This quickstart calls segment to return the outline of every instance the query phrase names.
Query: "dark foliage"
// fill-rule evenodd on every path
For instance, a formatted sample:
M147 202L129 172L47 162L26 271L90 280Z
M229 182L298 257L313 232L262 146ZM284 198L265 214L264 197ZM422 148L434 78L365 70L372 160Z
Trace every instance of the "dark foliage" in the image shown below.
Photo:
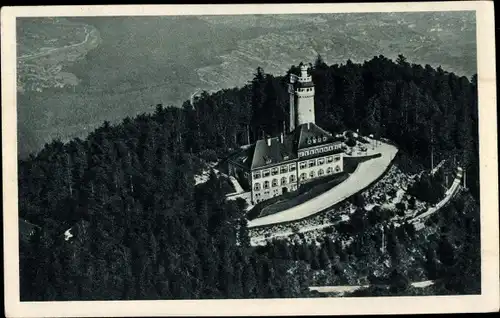
M56 140L46 145L39 153L19 162L19 199L20 217L40 226L42 230L31 243L20 247L21 300L234 298L247 297L294 297L306 295L307 268L326 268L334 252L343 263L350 258L338 247L317 251L306 246L282 247L269 258L250 246L241 202L225 202L224 197L228 190L224 180L212 175L207 183L195 187L193 177L201 169L204 160L223 158L240 145L255 141L263 135L280 133L287 124L288 97L284 78L267 75L259 68L250 84L240 88L222 90L210 95L205 92L180 108L157 106L153 113L125 119L113 127L107 121L84 140L76 139L64 144ZM436 155L443 157L456 156L468 172L468 185L476 199L479 193L477 83L475 75L471 80L429 66L411 65L402 58L395 63L381 55L363 64L327 65L318 61L312 72L316 87L316 123L332 132L350 129L391 139L409 157L428 166L431 145ZM448 277L455 277L450 273L467 272L472 265L452 256L444 240L437 253L450 270ZM345 229L345 233L358 233L370 223L387 218L382 211L374 210L367 218L359 217ZM391 256L397 261L399 238L392 228L387 234L392 243ZM79 224L89 224L74 237L65 242L63 232ZM364 255L362 249L353 247L357 255ZM447 285L456 286L451 278ZM297 72L295 65L290 71Z

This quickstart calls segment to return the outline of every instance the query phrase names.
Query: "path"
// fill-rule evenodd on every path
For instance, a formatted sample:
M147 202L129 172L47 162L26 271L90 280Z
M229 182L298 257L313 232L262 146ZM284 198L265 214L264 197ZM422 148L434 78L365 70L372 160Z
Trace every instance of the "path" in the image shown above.
M441 167L445 162L445 160L442 160L438 165L431 170L431 175L434 175Z
M430 208L425 212L409 220L410 223L414 223L421 219L429 216L437 212L453 198L460 186L462 175L462 171L460 167L458 169L459 171L452 185L448 189L444 198L437 204L433 207ZM265 245L267 241L275 238L286 237L293 235L295 233L291 230L284 231L276 232L271 235L263 235L255 236L251 238L251 245ZM299 233L304 233L329 227L343 221L339 220L339 221L334 223L330 222L325 223L317 225L309 226L300 228ZM416 229L419 230L424 227Z
M357 168L345 181L326 192L310 200L289 209L270 215L249 221L248 225L250 228L260 226L293 221L308 217L320 212L340 202L370 185L375 180L379 178L386 170L392 161L398 151L396 147L386 143L380 143L374 152L381 153L381 157L376 158L360 163Z
M334 293L341 294L350 293L360 289L365 289L371 287L370 285L345 285L343 286L313 286L309 287L309 291L316 291L320 293ZM427 281L413 282L409 285L416 288L424 288L435 284L434 280L425 280ZM388 285L375 285L381 287L388 287Z
M96 30L90 30L89 32L87 26L84 26L86 34L85 39L81 42L61 47L52 48L38 53L33 54L29 54L23 55L18 57L18 60L29 60L43 56L48 55L54 52L59 50L63 50L84 45L89 41L90 35Z
M417 216L410 220L411 224L421 219L429 216L439 211L440 208L447 204L456 193L460 186L460 184L462 176L462 171L460 167L459 166L459 171L453 183L450 188L446 191L445 196L441 201L434 206L430 208L425 212Z
M244 190L236 179L232 176L230 176L229 179L233 185L235 189L235 193L243 193L244 191Z

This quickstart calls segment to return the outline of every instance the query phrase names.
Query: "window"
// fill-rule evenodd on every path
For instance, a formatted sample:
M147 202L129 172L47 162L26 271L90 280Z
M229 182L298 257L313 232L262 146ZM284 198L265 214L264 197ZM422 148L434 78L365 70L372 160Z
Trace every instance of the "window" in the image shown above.
M316 164L315 160L311 160L308 162L308 166L310 167L314 167Z
M340 172L341 168L340 170L340 166L336 166L335 169L336 172Z
M255 183L254 185L254 189L255 191L259 191L260 189L260 183Z
M330 156L328 157L327 158L327 163L329 163L333 162L333 158L334 157Z
M296 166L297 165L294 164L290 165L289 169L290 171L291 172L296 170Z
M332 167L328 167L327 172L327 174L332 174L333 172L333 168Z
M307 174L306 173L302 173L300 177L301 180L305 180L307 178Z
M340 161L340 157L339 156L335 156L337 157L334 157L334 161L336 162Z
M289 155L284 155L283 158L284 160L288 160L289 159Z
M296 182L295 181L295 175L291 175L290 178L290 183Z
M329 146L328 149L330 151L331 151L335 148L333 146Z
M310 174L310 178L314 178L315 174L314 171L310 171L309 176Z
M270 175L270 171L268 170L264 170L263 173L263 177L268 177Z
M306 168L306 162L300 162L300 169L302 169Z
M274 192L274 196L277 196L279 193L277 189L275 189Z
M323 165L325 160L323 159L325 158L321 158L319 159L318 160L318 165Z
M298 155L298 157L302 157L303 156L303 152L299 152Z
M254 172L254 176L253 174L254 179L259 179L261 176L260 172L256 172L255 174Z
M272 187L274 187L278 186L278 179L273 179L272 182Z
M287 173L288 171L288 166L281 166L280 171L280 173Z
M327 139L327 137L325 136L323 136L323 141L324 143Z
M265 181L264 184L264 189L269 189L269 181Z
M276 167L277 168L272 168L271 173L273 176L278 174L278 168Z
M323 176L324 174L324 170L323 169L319 169L318 174L318 176Z
M269 195L269 191L265 191L264 195L265 194L267 197Z
M286 177L282 177L281 181L281 185L286 185L287 183L287 178Z

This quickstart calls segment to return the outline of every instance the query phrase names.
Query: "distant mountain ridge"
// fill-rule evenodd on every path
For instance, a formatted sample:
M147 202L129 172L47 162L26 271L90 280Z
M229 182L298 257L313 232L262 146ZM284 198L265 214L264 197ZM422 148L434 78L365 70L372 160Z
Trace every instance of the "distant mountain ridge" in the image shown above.
M381 54L394 60L401 53L412 63L427 64L470 77L476 70L475 12L425 13L362 13L299 15L266 15L155 17L90 17L68 18L75 29L74 43L84 41L85 34L79 31L85 25L99 33L99 46L89 50L85 47L74 51L77 61L65 63L65 54L58 54L35 62L41 69L20 67L19 70L33 70L33 73L20 72L21 76L43 77L43 92L36 92L38 85L18 96L19 153L23 155L39 150L42 145L56 138L68 140L74 137L83 137L105 120L116 122L122 118L151 110L157 103L178 106L200 91L213 91L245 85L260 65L267 74L284 75L290 65L303 61L312 62L319 53L328 64L344 63L348 60L361 63ZM36 26L49 22L29 19L23 23L31 23L31 30L37 31ZM28 37L21 27L18 31L18 47ZM24 77L18 79L18 89L26 87ZM31 51L39 51L32 43Z

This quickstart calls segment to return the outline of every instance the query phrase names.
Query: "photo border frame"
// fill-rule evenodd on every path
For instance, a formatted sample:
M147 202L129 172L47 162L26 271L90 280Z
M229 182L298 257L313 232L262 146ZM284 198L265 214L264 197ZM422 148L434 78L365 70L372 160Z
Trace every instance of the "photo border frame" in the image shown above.
M499 269L498 184L496 87L493 1L452 1L444 2L358 3L350 4L282 4L196 5L143 5L3 7L1 13L2 110L2 146L4 246L4 270L5 316L10 317L27 317L156 316L220 316L339 315L445 313L499 311ZM478 84L481 228L481 295L446 296L371 297L264 299L113 301L79 301L21 302L19 288L18 190L17 179L16 50L16 17L95 16L202 15L341 13L384 12L462 11L476 10L477 63Z

